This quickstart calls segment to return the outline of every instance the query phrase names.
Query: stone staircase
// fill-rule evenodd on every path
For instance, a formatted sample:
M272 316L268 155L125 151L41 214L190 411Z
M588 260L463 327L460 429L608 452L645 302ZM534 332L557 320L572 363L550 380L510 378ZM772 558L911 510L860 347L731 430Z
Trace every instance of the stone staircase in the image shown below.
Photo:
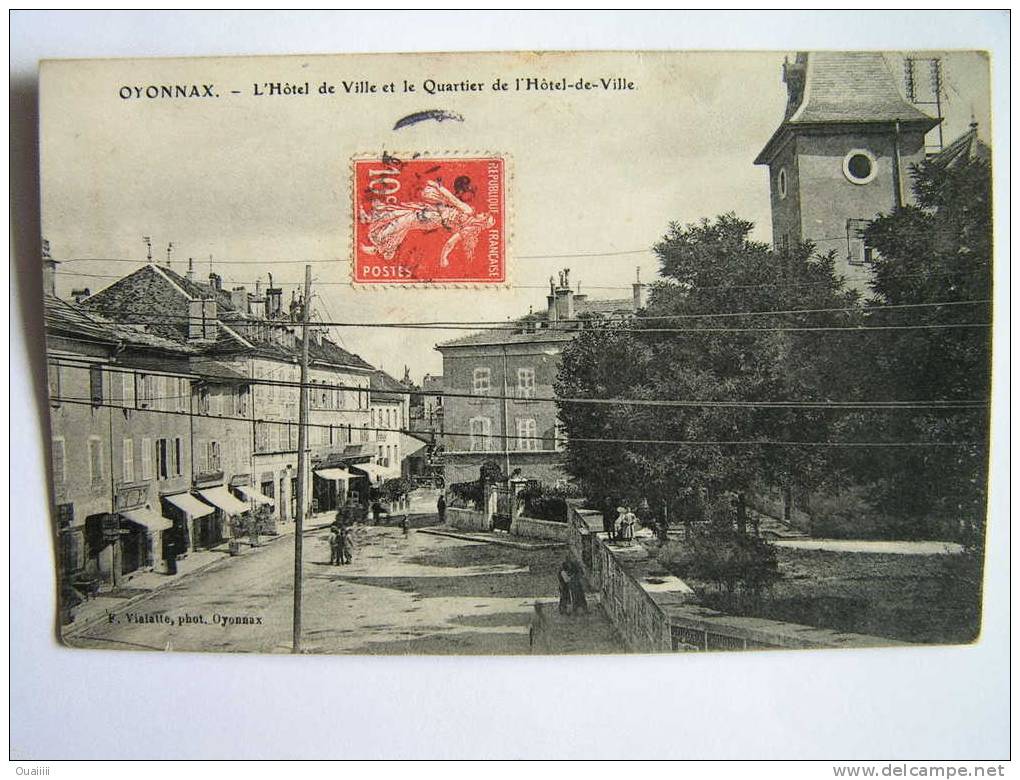
M753 509L748 509L749 521L757 519L760 535L764 538L774 540L798 540L810 538L805 533L778 518L765 514Z

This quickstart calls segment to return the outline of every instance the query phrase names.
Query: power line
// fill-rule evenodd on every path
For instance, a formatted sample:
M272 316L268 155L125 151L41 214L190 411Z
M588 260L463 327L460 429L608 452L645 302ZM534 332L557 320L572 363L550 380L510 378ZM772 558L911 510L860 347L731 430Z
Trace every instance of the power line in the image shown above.
M822 313L856 313L867 314L874 311L931 308L991 304L992 299L970 299L934 302L797 309L694 313L667 315L643 315L635 318L640 321L683 320L729 317L794 315ZM454 320L403 322L376 322L342 323L346 327L422 327L449 328L461 326L476 328L491 326L496 330L516 329L532 323L537 324L546 320L518 320L509 322L493 320ZM604 320L578 317L555 319L556 324L598 323ZM236 322L272 324L276 321L250 317L240 317L224 321L228 325ZM181 323L203 322L202 317L182 315L168 315ZM150 320L138 322L103 317L107 320L120 324L169 324ZM326 326L337 326L341 323L317 320L315 324ZM124 309L128 312L142 314L142 310ZM329 316L328 306L322 298L323 304ZM282 321L286 324L293 324L293 321Z
M856 401L742 401L679 399L649 399L562 397L525 397L510 395L469 393L465 392L413 390L406 388L399 392L407 395L458 398L468 398L474 400L507 400L523 402L570 403L574 404L693 408L703 407L769 409L834 409L857 410L933 409L963 409L987 407L987 402L966 400ZM244 384L316 390L345 390L371 393L371 389L359 385L310 383L260 378L245 378ZM198 373L180 374L166 372L162 375L224 383L224 379L215 375ZM62 358L49 361L53 365L72 368L87 368L96 364ZM103 365L103 370L119 374L145 374L145 370L128 367Z
M613 332L620 333L653 334L673 333L680 334L779 332L836 332L859 333L878 331L973 329L993 327L991 323L927 323L917 324L867 326L786 326L764 327L702 327L650 328L612 327ZM511 322L504 325L477 326L468 324L442 325L423 323L379 323L348 321L322 321L315 324L321 327L337 327L424 330L467 330L479 332L495 332L522 331L524 324ZM109 320L112 324L127 325L183 325L204 323L203 318L184 316L168 319L159 318L128 320ZM233 327L244 324L267 325L294 325L294 321L277 321L252 318L234 318L227 320L219 320L224 326ZM584 320L577 322L595 325L613 325L611 320ZM544 333L556 333L555 328L543 328ZM103 321L97 318L96 322L101 325ZM630 321L641 321L641 317Z
M961 447L982 446L981 442L962 441L944 442L911 441L905 442L853 442L774 440L687 440L592 437L570 437L570 441L590 443L693 446L791 446L867 448L946 447ZM443 431L439 436L487 440L542 441L551 437L545 436L521 436L491 433L483 435L466 432ZM307 422L307 427L333 430L344 429L380 432L393 432L416 436L428 433L404 428L364 426L359 427ZM84 405L100 408L125 409L133 408L104 402L98 403L89 398L56 396L50 402ZM253 424L270 424L296 426L298 422L233 416L216 416L211 419L238 421ZM206 416L183 411L142 409L136 410L157 414L197 417ZM519 452L536 452L523 449ZM493 450L478 450L483 453Z

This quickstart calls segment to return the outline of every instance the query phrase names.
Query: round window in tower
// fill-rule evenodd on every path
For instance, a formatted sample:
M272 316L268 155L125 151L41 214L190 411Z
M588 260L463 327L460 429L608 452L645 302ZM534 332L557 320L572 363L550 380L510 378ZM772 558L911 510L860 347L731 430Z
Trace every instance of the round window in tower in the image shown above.
M787 179L787 173L785 168L781 168L778 173L777 178L777 189L780 199L785 199L787 195L787 188L788 184Z
M853 149L845 156L843 162L843 171L846 178L852 183L861 185L866 184L875 178L877 171L876 160L870 152L862 149Z

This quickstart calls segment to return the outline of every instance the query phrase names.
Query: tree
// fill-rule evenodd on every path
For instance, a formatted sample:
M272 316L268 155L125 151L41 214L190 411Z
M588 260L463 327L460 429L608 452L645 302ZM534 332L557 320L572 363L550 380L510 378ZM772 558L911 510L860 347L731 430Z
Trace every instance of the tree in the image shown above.
M809 243L778 252L749 238L752 224L729 214L692 225L671 224L667 235L655 247L664 280L655 286L644 315L624 323L593 320L564 351L556 388L558 397L643 399L652 402L667 399L705 403L686 406L579 404L561 401L558 412L567 434L566 470L591 495L608 495L635 502L646 496L656 512L666 503L672 517L718 503L726 492L741 493L763 484L808 489L832 477L832 453L821 447L770 444L757 442L823 442L839 436L847 417L831 410L752 406L760 403L850 398L858 380L850 356L860 349L859 336L834 331L798 332L778 328L857 324L856 293L845 290L834 272L833 256L818 257ZM645 440L631 443L607 442L598 439ZM737 318L726 314L766 312ZM805 309L812 313L769 314Z
M991 369L991 329L986 327L941 327L947 325L973 325L991 322L992 263L991 174L985 159L960 157L948 164L936 157L912 169L917 204L874 220L865 231L865 241L876 250L872 260L874 304L902 306L906 308L875 310L868 325L930 325L939 327L888 332L863 366L871 380L873 394L883 399L974 402L972 408L924 410L891 414L886 422L886 434L902 441L929 442L933 444L877 453L860 463L859 473L871 483L871 498L910 523L913 535L932 536L949 531L981 536L986 497ZM913 307L913 304L953 303L937 307Z

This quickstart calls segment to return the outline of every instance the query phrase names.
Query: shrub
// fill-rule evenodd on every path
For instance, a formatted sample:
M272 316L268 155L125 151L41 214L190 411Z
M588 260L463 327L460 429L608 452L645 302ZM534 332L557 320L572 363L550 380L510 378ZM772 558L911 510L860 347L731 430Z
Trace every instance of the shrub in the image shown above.
M729 527L715 526L698 532L682 543L665 546L659 556L660 563L677 576L712 584L731 595L738 588L756 596L780 578L775 548L763 539L739 533Z
M568 510L567 499L579 497L578 491L570 485L546 485L536 481L530 481L518 496L523 504L523 514L529 517L548 521L566 523L568 516Z

